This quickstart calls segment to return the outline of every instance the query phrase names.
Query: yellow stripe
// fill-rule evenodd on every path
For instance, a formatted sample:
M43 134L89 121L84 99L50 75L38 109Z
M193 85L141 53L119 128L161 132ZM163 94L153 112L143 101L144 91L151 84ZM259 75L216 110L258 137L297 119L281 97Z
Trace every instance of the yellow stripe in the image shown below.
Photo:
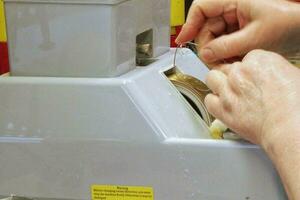
M0 0L0 42L4 42L7 41L6 32L5 18L4 15L4 7L3 2L4 1Z
M171 26L179 26L184 24L185 20L185 1L183 0L171 0Z

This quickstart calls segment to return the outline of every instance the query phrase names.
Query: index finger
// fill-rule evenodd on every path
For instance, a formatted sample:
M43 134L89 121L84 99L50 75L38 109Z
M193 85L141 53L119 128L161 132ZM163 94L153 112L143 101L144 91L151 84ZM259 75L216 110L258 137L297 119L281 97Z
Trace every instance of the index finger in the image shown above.
M204 24L206 20L206 18L210 18L214 17L221 16L227 8L232 6L236 6L236 1L238 0L221 0L223 1L217 0L195 0L191 6L186 22L183 26L181 31L176 40L177 45L178 44L182 44L186 42L194 39Z

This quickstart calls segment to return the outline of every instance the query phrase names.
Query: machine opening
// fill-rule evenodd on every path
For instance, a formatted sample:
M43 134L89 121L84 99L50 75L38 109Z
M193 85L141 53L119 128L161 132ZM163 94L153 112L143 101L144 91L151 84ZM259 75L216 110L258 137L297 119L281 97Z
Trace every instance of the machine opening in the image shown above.
M136 65L139 66L146 66L154 62L156 60L154 59L153 58L153 30L151 29L137 35L136 40Z
M172 67L164 72L164 73L182 96L186 102L187 103L188 103L197 114L209 127L213 120L213 118L209 113L206 108L204 102L205 97L210 91L205 84L201 81L191 76L181 73L176 67Z
M203 117L200 110L196 104L187 96L185 94L181 93L183 96L191 106L202 119L203 119Z

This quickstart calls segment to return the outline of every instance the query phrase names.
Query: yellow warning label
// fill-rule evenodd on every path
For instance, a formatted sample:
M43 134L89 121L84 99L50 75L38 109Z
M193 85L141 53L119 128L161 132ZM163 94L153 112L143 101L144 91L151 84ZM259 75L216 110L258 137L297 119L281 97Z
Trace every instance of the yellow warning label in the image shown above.
M149 187L129 186L106 185L92 185L91 190L91 194L92 200L154 200L154 197L153 188Z

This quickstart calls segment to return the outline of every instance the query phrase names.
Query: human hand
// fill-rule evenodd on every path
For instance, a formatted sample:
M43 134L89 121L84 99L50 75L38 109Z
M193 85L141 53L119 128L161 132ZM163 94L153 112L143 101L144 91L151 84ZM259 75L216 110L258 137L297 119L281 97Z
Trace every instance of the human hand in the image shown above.
M199 55L205 63L213 63L222 61L226 59L243 56L248 52L254 49L263 49L275 51L282 54L289 54L295 52L300 51L300 20L299 16L300 10L300 4L295 2L278 0L201 0L195 0L192 5L188 16L187 21L183 27L181 32L176 41L179 45L189 41L195 39L198 44Z
M254 50L247 54L241 62L237 62L221 66L218 70L211 70L207 76L207 86L214 92L206 96L205 103L209 112L224 123L231 129L246 139L254 143L264 146L278 138L287 137L287 135L282 135L282 130L286 130L286 126L292 125L293 127L296 125L300 127L300 70L292 65L282 57L277 54L261 50ZM276 130L282 128L280 132ZM277 135L281 132L281 136Z

